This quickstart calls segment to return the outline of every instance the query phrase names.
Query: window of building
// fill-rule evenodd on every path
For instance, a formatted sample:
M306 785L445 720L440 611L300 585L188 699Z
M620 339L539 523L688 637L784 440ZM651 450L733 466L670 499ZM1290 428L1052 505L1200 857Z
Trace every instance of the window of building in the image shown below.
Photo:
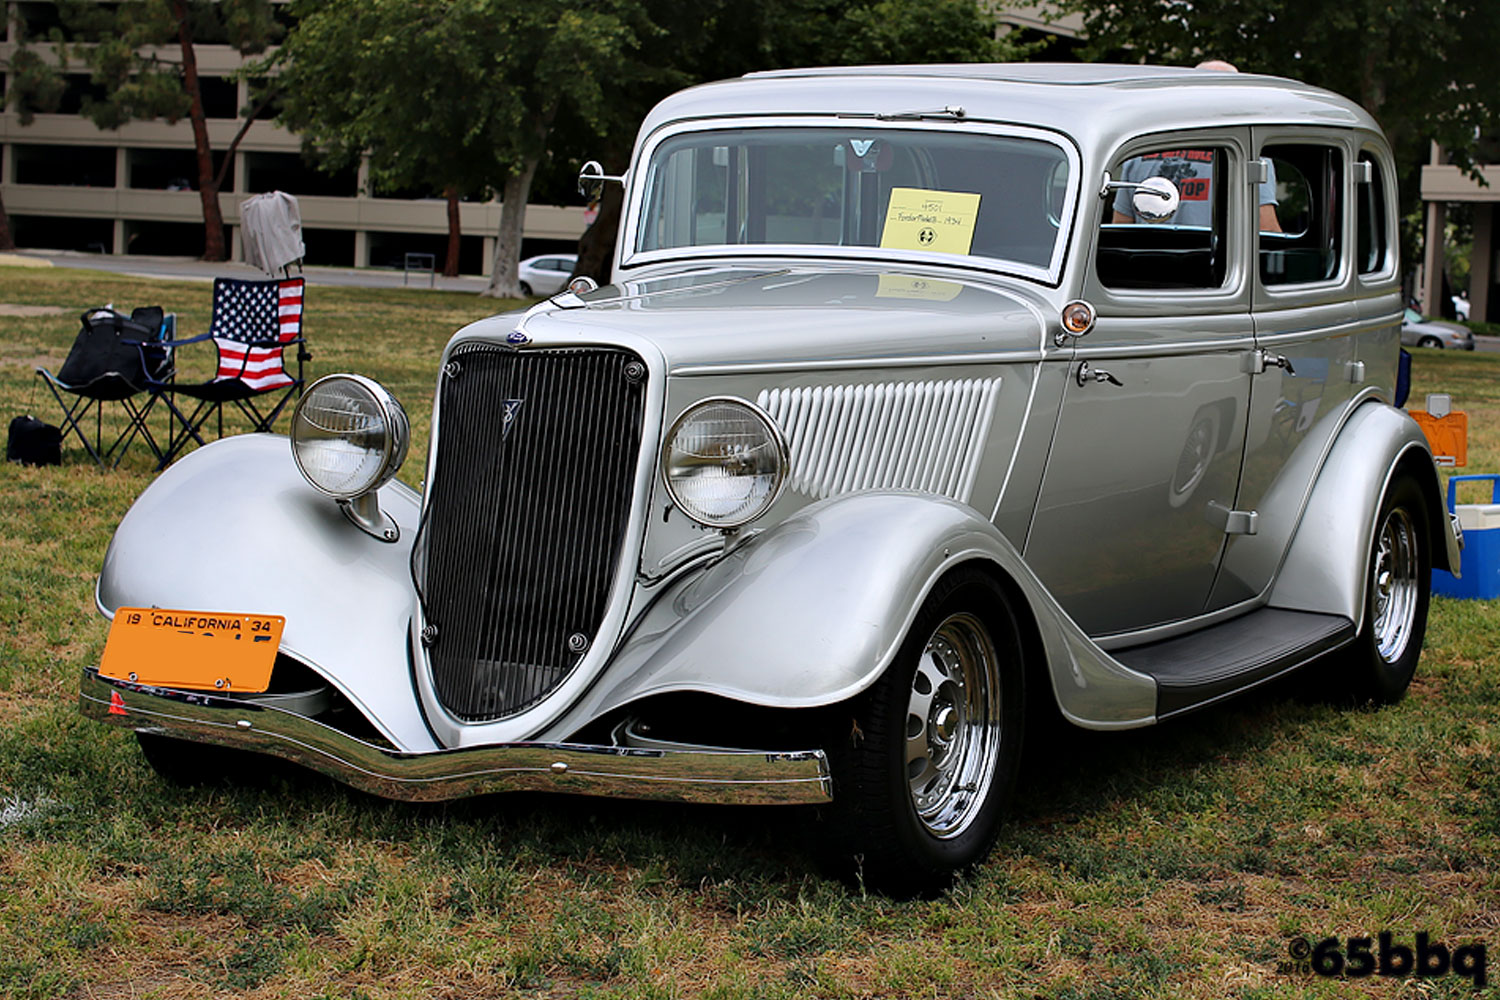
M114 187L116 183L116 151L110 147L91 147L32 145L17 144L12 147L15 183L60 186Z
M1340 265L1342 222L1342 151L1336 147L1309 144L1265 146L1261 158L1269 163L1270 180L1275 186L1276 202L1273 220L1262 216L1259 237L1259 269L1262 283L1269 286L1327 281L1337 276Z
M1104 211L1097 247L1096 268L1101 282L1107 287L1125 289L1194 289L1223 287L1226 279L1227 213L1229 150L1220 147L1198 146L1157 150L1132 156L1110 166L1110 177L1121 185L1113 190ZM1177 193L1175 211L1170 204L1168 185Z

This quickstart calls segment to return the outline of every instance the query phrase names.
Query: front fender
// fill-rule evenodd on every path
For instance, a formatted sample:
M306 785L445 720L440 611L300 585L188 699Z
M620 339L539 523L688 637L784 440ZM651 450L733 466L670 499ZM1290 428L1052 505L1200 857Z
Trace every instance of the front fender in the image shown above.
M1460 565L1459 541L1447 516L1436 470L1428 444L1418 425L1403 411L1376 401L1360 406L1345 425L1325 461L1268 601L1271 606L1341 615L1363 628L1367 556L1372 547L1380 501L1397 468L1414 474L1427 502L1433 524L1428 526L1433 544L1433 567L1457 572Z
M347 520L334 501L315 491L297 471L286 437L254 433L225 439L194 451L161 474L138 498L114 533L96 589L96 602L107 617L123 606L279 614L287 619L280 650L320 671L402 751L435 749L414 695L408 653L408 628L416 603L408 566L419 517L419 499L412 490L394 481L379 490L380 507L397 523L401 537L392 544L373 539Z
M869 687L892 661L926 594L943 574L960 563L979 561L1014 582L1041 637L1059 706L1076 723L1101 728L1141 725L1154 721L1156 683L1114 661L1087 638L1050 597L1009 542L971 508L930 494L869 492L828 499L810 506L763 533L742 542L708 568L668 584L640 618L600 680L559 726L576 728L632 701L667 692L696 691L775 708L806 708L838 703Z

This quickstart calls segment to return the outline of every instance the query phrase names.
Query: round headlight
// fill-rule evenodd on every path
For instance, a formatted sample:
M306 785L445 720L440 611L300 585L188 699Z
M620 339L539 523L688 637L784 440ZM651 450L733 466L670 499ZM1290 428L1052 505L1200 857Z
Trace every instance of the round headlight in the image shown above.
M669 430L663 450L662 472L667 490L674 503L691 519L707 526L722 529L737 528L762 515L776 499L784 482L787 464L787 444L778 426L759 407L738 398L713 398L696 403L681 414Z
M305 392L294 411L291 424L291 447L297 466L309 483L321 492L338 499L355 499L379 488L395 474L404 460L409 442L409 425L405 412L397 400L379 384L362 376L338 374L321 377Z

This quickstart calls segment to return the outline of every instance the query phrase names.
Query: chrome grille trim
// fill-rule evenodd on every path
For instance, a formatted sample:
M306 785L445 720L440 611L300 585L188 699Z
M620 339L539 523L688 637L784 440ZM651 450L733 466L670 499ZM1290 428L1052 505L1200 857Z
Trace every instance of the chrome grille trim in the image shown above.
M453 348L439 384L433 472L414 560L425 625L436 634L426 650L433 692L444 710L460 723L489 722L522 713L558 688L586 657L604 622L629 531L646 402L646 366L634 352L616 348L535 348L521 351L475 341Z
M815 499L863 490L904 489L932 493L967 503L972 490L993 417L1001 378L762 389L756 402L777 421L788 439L792 465L787 488Z

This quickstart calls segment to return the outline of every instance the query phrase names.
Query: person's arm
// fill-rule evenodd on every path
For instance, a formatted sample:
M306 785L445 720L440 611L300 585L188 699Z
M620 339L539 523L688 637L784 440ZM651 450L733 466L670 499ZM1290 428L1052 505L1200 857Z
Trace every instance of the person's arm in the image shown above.
M1259 228L1260 232L1279 233L1283 232L1277 216L1276 204L1262 204L1259 208Z

